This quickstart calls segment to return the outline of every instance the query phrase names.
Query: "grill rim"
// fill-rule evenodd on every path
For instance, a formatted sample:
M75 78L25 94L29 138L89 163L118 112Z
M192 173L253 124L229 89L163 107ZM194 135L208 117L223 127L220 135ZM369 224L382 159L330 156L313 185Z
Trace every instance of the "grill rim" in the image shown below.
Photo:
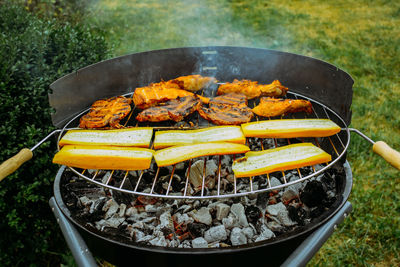
M62 199L60 184L62 174L67 167L65 166L61 166L58 171L53 184L53 190L55 199L58 206L64 215L80 230L94 237L106 242L110 242L117 245L136 250L168 254L225 254L271 246L303 236L316 229L335 215L343 206L349 198L353 184L353 176L349 162L346 160L343 166L345 174L343 182L344 187L340 195L338 194L341 198L340 204L324 213L329 213L319 221L308 224L301 231L297 229L291 232L285 233L276 238L266 240L238 246L223 247L217 248L181 248L161 247L135 244L129 244L106 237L94 232L80 224L77 220L73 219L69 210Z

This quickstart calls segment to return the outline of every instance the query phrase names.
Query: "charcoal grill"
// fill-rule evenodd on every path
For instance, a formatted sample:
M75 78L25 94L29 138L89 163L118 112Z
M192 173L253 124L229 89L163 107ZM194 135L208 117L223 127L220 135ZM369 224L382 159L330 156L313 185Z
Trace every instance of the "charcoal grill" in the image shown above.
M280 186L273 186L268 182L268 186L260 189L254 188L253 176L248 178L248 189L240 192L236 190L236 178L233 192L224 192L220 190L218 177L217 193L207 194L204 180L199 194L195 195L187 193L186 189L179 195L171 191L172 174L167 189L162 194L154 190L159 177L157 169L149 192L138 190L143 172L139 173L135 188L126 187L126 181L131 179L128 172L118 178L112 174L106 182L96 179L98 171L90 174L90 170L70 169L85 180L113 190L131 194L164 198L191 198L196 199L238 197L251 194L257 194L282 188L317 176L331 168L344 168L346 175L341 182L339 199L327 213L319 221L296 232L269 242L261 242L247 246L223 249L179 250L164 248L151 248L124 244L90 233L80 224L73 220L55 189L55 197L49 200L68 243L78 263L83 265L94 263L80 235L97 240L103 249L100 253L104 256L111 251L130 253L137 256L146 255L150 257L181 257L186 260L194 255L205 255L216 258L216 262L227 255L237 264L244 255L257 254L264 255L268 251L275 251L270 256L281 263L285 260L289 264L305 264L323 244L332 232L334 228L351 210L351 204L347 201L352 185L352 176L350 167L346 160L346 153L350 140L350 131L356 131L372 143L375 143L358 131L347 127L350 123L353 80L347 73L328 63L308 57L284 52L262 49L238 47L189 47L151 51L123 56L97 63L79 70L59 79L51 85L52 92L49 96L49 102L56 112L52 115L53 124L60 129L52 133L29 151L33 150L54 133L59 133L58 141L66 130L76 127L79 117L87 111L89 106L98 99L119 95L131 95L135 88L163 80L168 80L182 75L197 74L214 77L221 81L231 81L235 79L250 79L264 84L276 79L289 88L291 97L313 101L313 112L312 117L329 118L342 127L342 131L335 136L311 141L332 155L333 161L319 169L313 168L312 174L302 177L300 168L298 172L301 179L294 182L286 181ZM170 128L174 125L155 125L160 129ZM32 157L28 154L22 161L18 160L16 168L24 161ZM132 125L133 121L128 117L125 125ZM59 186L60 179L56 178L55 187ZM126 256L118 254L117 261ZM90 250L97 251L99 247L93 246ZM278 146L278 141L274 138L273 144ZM198 120L198 127L205 126ZM176 262L188 264L188 260ZM213 90L204 93L213 95ZM66 167L61 167L59 172L63 172ZM394 160L391 164L398 166ZM77 226L77 232L73 225Z

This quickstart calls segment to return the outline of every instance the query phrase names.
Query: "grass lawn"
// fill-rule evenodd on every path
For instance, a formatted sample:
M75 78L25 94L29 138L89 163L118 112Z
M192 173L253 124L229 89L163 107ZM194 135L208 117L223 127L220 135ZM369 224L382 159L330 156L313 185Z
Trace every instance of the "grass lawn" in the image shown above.
M262 1L258 0L242 1L235 0L227 1L169 1L100 0L93 2L86 22L97 25L106 31L108 40L113 46L114 56L137 52L172 47L218 45L248 46L273 49L306 55L327 61L348 72L355 79L352 110L353 114L351 127L359 129L374 140L384 140L396 149L400 149L400 1L275 1ZM352 167L354 179L354 186L350 199L354 208L353 213L345 221L312 260L309 265L334 266L354 265L359 266L400 266L400 185L398 177L400 173L372 152L369 143L353 133L347 159Z

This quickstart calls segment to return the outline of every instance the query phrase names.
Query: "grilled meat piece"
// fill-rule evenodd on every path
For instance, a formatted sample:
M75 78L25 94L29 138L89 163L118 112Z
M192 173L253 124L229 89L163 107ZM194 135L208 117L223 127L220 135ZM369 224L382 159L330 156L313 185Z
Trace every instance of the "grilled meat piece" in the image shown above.
M168 81L168 82L177 84L178 85L180 89L188 90L193 92L198 91L212 84L212 83L216 83L218 81L213 77L204 77L200 75L190 75L186 76L182 76L172 80Z
M200 116L209 121L215 124L220 125L239 125L243 123L249 122L253 117L253 113L247 105L247 97L243 94L234 93L231 93L220 96L214 98L209 101L209 108L202 106L198 109Z
M91 107L89 112L85 115L81 117L79 127L82 128L100 128L104 127L108 125L113 128L120 128L124 127L119 124L121 119L128 115L131 110L130 104L132 100L123 96L119 96L106 99L98 100L93 103Z
M194 96L193 93L185 90L179 89L179 85L175 83L167 82L161 82L159 83L151 84L150 86L137 88L136 89L132 97L135 106L141 109L145 109L152 106L156 106L157 104L181 97L190 96ZM206 103L208 102L208 98L199 96L202 101Z
M251 99L262 96L277 97L284 96L288 90L288 88L283 86L277 79L270 84L260 84L256 81L244 80L240 80L235 79L232 83L228 83L220 85L216 94L221 95L233 92L238 93L242 93L246 95L248 99Z
M283 115L290 113L305 111L307 113L312 113L312 106L311 102L306 100L292 99L278 99L266 97L260 98L260 104L253 108L252 111L256 114L260 116L267 117L271 117Z
M136 118L137 120L141 122L145 121L156 122L171 120L178 122L183 120L183 118L194 112L194 111L198 109L201 103L200 99L194 95L187 96L171 100L158 106L151 107L140 112Z

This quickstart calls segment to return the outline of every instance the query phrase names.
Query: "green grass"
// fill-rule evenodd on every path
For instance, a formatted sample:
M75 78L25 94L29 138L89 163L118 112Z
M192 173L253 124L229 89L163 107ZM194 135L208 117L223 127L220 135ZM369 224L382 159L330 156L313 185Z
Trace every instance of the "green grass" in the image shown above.
M236 0L226 1L135 1L121 0L117 1L103 0L94 3L86 21L103 29L108 33L108 41L113 44L115 56L136 52L172 47L218 45L248 46L281 50L311 56L327 61L348 72L355 79L352 110L353 114L351 127L359 129L375 140L384 140L396 149L400 151L400 1L258 1L240 1ZM353 169L354 185L350 200L355 208L352 213L311 261L309 265L332 266L354 265L359 266L400 266L400 193L399 172L373 153L370 144L353 133L347 158Z

